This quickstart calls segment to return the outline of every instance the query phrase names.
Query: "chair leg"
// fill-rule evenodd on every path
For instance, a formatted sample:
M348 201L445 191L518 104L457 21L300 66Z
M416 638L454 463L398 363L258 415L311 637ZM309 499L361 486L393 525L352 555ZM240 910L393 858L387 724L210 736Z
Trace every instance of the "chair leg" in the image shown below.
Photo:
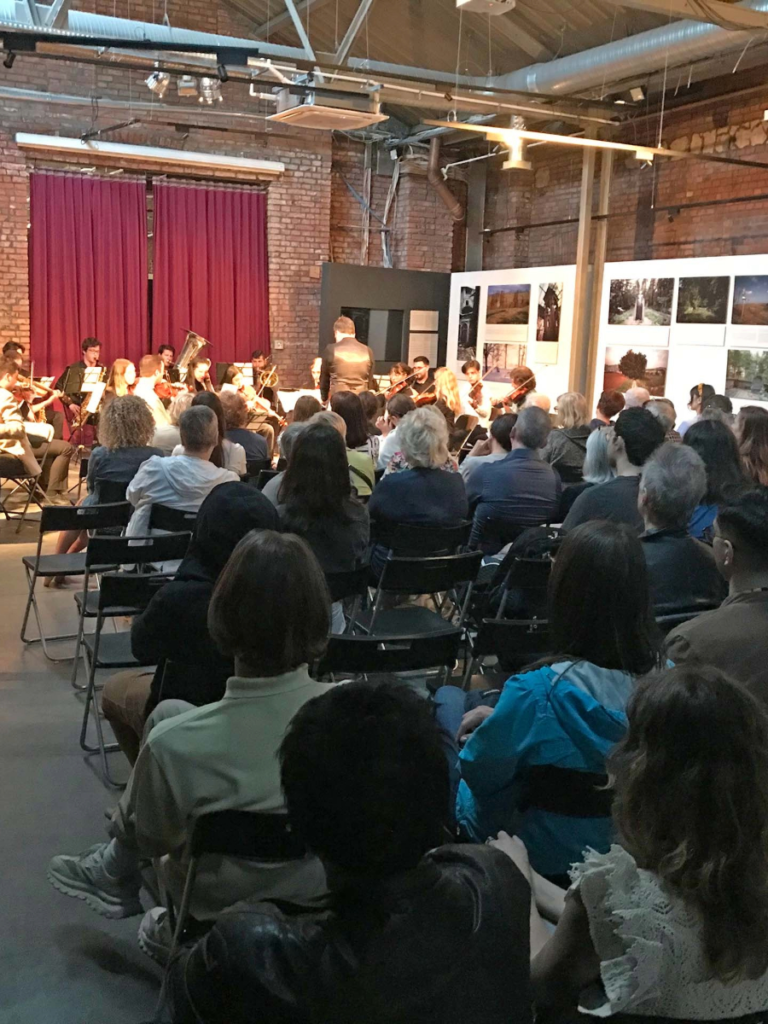
M98 754L100 758L102 771L102 778L106 785L116 788L124 788L124 784L117 781L110 775L107 754L120 750L118 743L106 744L105 741L96 692L95 678L98 661L98 652L102 623L101 618L97 622L93 652L87 656L88 668L88 680L85 692L85 704L80 736L80 745L89 757ZM97 746L93 747L87 743L88 718L91 712L93 713L97 739ZM87 646L83 645L83 650L88 652Z
M78 634L63 634L52 636L46 636L43 627L42 621L35 591L37 582L40 577L35 573L30 573L29 568L25 566L28 582L29 592L20 634L20 638L24 644L29 645L40 644L46 658L51 662L58 663L71 660L72 656L56 657L49 652L48 644L61 641L75 639ZM38 630L38 637L28 637L26 633L30 611L33 611Z
M477 659L468 652L465 673L462 682L462 688L465 692L468 690L472 675L473 670L477 660Z
M79 618L71 680L71 685L73 689L81 691L85 689L85 684L82 685L77 683L77 678L81 654L82 640L84 629L84 624L89 582L89 572L87 569L84 578L82 596L82 601Z

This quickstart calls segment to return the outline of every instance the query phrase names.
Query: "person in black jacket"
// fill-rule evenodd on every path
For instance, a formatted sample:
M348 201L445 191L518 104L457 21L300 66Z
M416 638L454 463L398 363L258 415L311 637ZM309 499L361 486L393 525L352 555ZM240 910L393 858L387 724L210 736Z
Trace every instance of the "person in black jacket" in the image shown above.
M280 520L274 507L259 491L250 485L232 482L220 485L211 492L200 507L191 546L174 579L157 593L143 614L133 620L131 635L132 653L142 665L157 665L155 672L130 670L119 673L107 680L102 697L102 709L120 746L133 765L138 757L145 720L161 699L180 699L199 706L215 702L222 698L227 680L234 672L232 660L220 654L210 637L207 624L208 607L217 578L238 542L250 531L256 529L280 530Z
M335 343L328 345L323 354L320 378L321 401L325 404L336 393L342 391L351 391L357 394L366 390L377 390L373 376L375 368L375 358L371 349L357 340L355 324L349 317L341 316L334 323Z
M182 953L170 968L168 990L175 1024L320 1024L528 1024L531 1019L529 980L531 891L512 851L480 845L445 845L449 807L448 771L439 733L427 703L405 685L352 682L307 702L294 717L280 749L281 780L291 827L324 863L331 896L313 907L267 902L224 914L197 946Z

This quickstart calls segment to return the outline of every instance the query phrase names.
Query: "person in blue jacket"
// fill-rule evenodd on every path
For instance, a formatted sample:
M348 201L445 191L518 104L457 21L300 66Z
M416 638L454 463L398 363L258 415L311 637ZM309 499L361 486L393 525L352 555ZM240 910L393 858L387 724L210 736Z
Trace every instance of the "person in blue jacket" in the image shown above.
M625 524L596 520L581 525L568 534L557 555L550 581L550 658L507 680L495 706L481 705L465 713L457 732L460 778L455 812L461 832L478 843L502 830L516 834L525 842L533 869L552 880L561 880L587 847L606 853L611 844L610 793L606 791L606 755L627 731L626 706L636 679L659 665L659 654L644 557L637 535ZM453 711L455 729L457 697L463 710L465 693L445 686L436 695L438 721L448 727Z

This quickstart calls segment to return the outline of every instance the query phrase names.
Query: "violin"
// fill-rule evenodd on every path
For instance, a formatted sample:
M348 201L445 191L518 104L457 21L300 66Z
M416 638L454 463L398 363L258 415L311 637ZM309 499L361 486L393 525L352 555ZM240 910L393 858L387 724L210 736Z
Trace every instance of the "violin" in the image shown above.
M528 392L529 388L528 387L535 379L535 375L532 376L512 390L509 394L502 399L493 403L495 410L514 401Z
M480 380L471 387L468 396L468 401L472 408L476 409L481 399L482 393L482 380Z
M162 400L169 400L174 398L180 391L184 390L185 385L181 383L173 383L165 379L162 379L155 384L154 392Z
M435 385L434 383L422 393L414 398L414 401L417 407L420 407L435 404L437 400L437 395L434 393Z

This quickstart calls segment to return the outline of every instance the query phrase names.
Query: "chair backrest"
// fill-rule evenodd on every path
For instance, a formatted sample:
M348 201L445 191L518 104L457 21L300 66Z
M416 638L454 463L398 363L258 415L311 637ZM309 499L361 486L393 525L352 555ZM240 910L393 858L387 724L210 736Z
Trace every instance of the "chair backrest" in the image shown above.
M366 674L416 671L455 665L462 638L462 630L458 628L447 632L391 637L335 635L331 637L325 655L313 673L318 678L333 674Z
M257 486L259 490L262 490L268 481L279 475L277 470L264 469L259 472L257 482Z
M714 610L720 605L707 604L696 608L686 610L682 610L671 613L656 615L656 623L664 637L675 628L692 620L707 611Z
M374 474L375 479L375 483L378 483L382 478L386 471L386 467L381 469L375 469Z
M82 457L80 461L79 468L79 479L82 480L87 478L89 459L88 457Z
M189 846L191 856L198 857L204 854L211 854L263 861L278 862L301 859L306 855L307 851L304 844L291 829L287 814L281 813L253 812L238 810L224 810L201 815L195 819Z
M160 504L151 505L149 528L173 532L194 531L197 516L197 510L192 511L176 509Z
M510 605L516 610L515 617L520 617L520 613L529 618L538 615L547 615L548 585L553 562L549 558L535 559L515 557L510 561L498 595L498 615L503 616Z
M126 501L126 493L129 481L102 480L98 482L97 487L98 498L100 504L106 504L122 502Z
M471 548L480 550L487 554L495 554L508 544L513 542L530 526L518 525L497 517L476 514L472 526L469 544Z
M370 568L366 565L355 569L344 572L326 573L326 578L332 602L340 601L350 597L363 596L367 591L370 575Z
M392 592L406 594L434 594L453 590L462 584L475 582L482 559L481 552L468 552L463 554L422 558L390 556L385 563L380 580L379 589L383 592Z
M467 543L472 525L470 521L464 521L456 526L449 527L405 524L380 521L372 521L371 526L371 542L384 546L395 555L422 557L439 554L454 554Z
M247 460L246 465L246 477L249 479L258 480L259 476L262 471L269 471L271 467L271 460L267 459L257 459L253 460Z
M169 577L153 573L140 574L136 573L110 572L101 576L101 585L98 594L98 607L100 613L121 614L138 614L145 610L156 593L169 582Z
M543 620L511 620L483 619L473 645L473 651L476 656L495 655L503 672L515 672L541 659L550 653L549 644L549 624Z
M134 508L128 503L124 501L113 504L70 506L47 506L43 508L40 524L40 534L55 531L89 531L125 527L129 521Z
M103 566L114 566L124 564L143 565L174 561L184 558L192 536L190 532L186 531L146 537L91 537L86 552L86 568L92 572Z

